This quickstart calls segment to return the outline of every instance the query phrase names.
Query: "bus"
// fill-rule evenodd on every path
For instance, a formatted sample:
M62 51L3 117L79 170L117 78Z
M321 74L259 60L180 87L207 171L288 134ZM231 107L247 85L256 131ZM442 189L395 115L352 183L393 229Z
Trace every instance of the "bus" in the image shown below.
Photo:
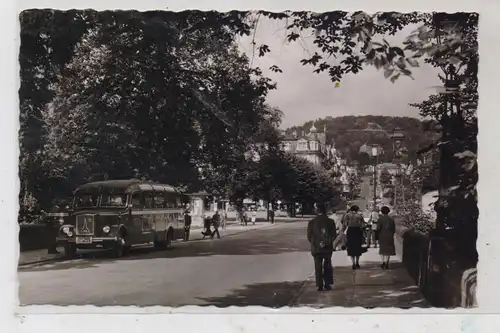
M56 240L58 246L63 246L67 257L74 257L79 249L110 249L114 257L120 257L128 253L132 246L140 244L153 244L156 249L166 249L170 247L173 240L182 239L184 235L184 206L189 202L189 198L174 187L169 185L133 179L129 180L112 180L93 182L82 185L74 191L72 206L70 212L69 222L60 227Z

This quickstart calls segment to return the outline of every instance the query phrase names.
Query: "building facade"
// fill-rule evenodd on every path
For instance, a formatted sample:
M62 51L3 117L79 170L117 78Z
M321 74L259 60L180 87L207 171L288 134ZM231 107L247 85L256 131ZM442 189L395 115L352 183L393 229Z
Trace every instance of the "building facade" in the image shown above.
M295 131L290 134L284 134L283 147L284 151L305 159L316 165L323 165L326 161L335 163L336 155L336 150L333 145L326 144L326 127L323 132L319 132L313 124L308 132L298 133Z

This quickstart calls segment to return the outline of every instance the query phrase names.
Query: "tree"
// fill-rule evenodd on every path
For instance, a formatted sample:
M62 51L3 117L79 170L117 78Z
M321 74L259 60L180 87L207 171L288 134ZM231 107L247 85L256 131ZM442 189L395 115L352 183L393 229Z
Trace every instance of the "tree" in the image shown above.
M365 152L360 152L357 160L358 160L361 167L364 168L372 164L371 162L371 158L369 154Z
M392 177L387 168L384 168L381 172L379 179L380 182L384 187L392 183Z
M229 14L190 12L179 14L156 12L98 12L82 12L88 19L88 29L75 48L72 58L57 74L57 83L53 89L55 95L43 113L43 122L46 133L42 159L50 179L67 183L70 188L82 182L105 178L142 177L185 187L205 187L221 195L239 198L242 191L236 180L246 175L245 153L255 145L262 135L263 125L272 126L279 116L275 109L264 106L265 94L275 86L257 68L249 69L249 59L238 52L234 44L234 33L224 23L237 30L238 23L231 23L232 18L241 14ZM198 182L200 169L204 176L204 182Z
M46 180L45 176L49 170L44 168L43 163L44 132L43 128L42 111L51 100L54 94L52 82L60 69L71 57L74 46L88 27L82 15L75 15L75 11L30 10L21 12L19 17L21 29L20 38L20 87L19 91L20 107L20 128L19 132L20 152L19 169L20 183L20 218L28 210L32 212L38 211L43 207L47 206L50 199L45 194L47 188L58 188ZM71 23L72 29L64 28Z
M350 73L356 74L367 64L383 70L384 77L396 82L400 77L412 77L412 68L419 66L419 60L443 69L441 77L445 84L446 92L430 98L425 104L415 105L421 109L423 116L427 115L440 123L442 137L439 141L441 174L440 195L437 206L439 232L444 233L449 227L462 236L453 238L467 241L467 246L460 246L461 249L467 248L472 262L477 261L477 255L475 242L477 235L477 149L477 95L478 43L477 37L478 27L478 13L413 13L405 14L392 12L369 15L360 11L350 14L343 12L316 13L304 12L287 13L265 13L268 17L276 19L286 19L292 23L286 26L289 41L298 40L304 30L314 32L314 42L320 49L322 54L315 52L310 58L301 60L302 64L312 66L316 73L327 71L331 79L337 85L344 75ZM419 24L420 27L408 36L404 47L392 46L380 35L393 34L410 24ZM338 59L333 61L327 59Z

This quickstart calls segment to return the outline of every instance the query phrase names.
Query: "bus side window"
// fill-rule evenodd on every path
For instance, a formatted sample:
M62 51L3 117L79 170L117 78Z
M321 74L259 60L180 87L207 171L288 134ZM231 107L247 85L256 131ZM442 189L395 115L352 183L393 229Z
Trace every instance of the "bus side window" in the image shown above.
M183 203L180 197L176 196L175 201L176 199L176 208L181 209L183 208Z
M148 192L143 192L144 197L145 201L145 208L147 209L154 208L154 193L151 191L146 191Z
M131 199L131 203L133 208L137 208L139 209L144 208L144 201L143 203L141 192L134 192L132 195Z
M163 192L156 192L155 195L154 199L155 201L155 207L158 208L166 208L165 195L165 193Z
M171 193L166 193L166 208L168 208L173 209L171 208L176 208L176 197Z

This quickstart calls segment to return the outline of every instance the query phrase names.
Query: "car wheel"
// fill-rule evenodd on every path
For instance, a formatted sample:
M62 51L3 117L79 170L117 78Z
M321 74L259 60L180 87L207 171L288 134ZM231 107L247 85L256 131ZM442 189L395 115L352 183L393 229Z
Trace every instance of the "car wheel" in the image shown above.
M119 237L113 249L112 253L113 257L118 258L124 256L129 249L129 247L126 242L126 238L124 237Z

